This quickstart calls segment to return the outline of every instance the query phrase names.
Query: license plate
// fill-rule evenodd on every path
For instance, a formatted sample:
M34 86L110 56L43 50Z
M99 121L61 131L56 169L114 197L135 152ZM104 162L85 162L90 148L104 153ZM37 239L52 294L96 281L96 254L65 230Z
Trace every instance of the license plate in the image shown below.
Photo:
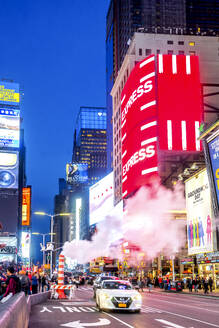
M126 304L122 303L120 303L119 302L118 307L122 308L126 308L127 307Z

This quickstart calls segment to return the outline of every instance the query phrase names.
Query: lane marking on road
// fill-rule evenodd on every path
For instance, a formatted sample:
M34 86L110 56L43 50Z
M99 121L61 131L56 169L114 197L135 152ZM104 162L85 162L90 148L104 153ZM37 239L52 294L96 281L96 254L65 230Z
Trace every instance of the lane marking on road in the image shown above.
M125 322L120 319L117 319L119 318L112 316L114 315L108 314L110 313L103 312L104 314L109 316L121 323L126 326L130 328L134 328L136 327L132 326Z
M142 306L142 312L145 313L162 313L165 311L158 309L145 306Z
M96 312L98 311L96 307L94 306L78 306L80 307L72 306L67 306L63 307L59 306L54 307L54 306L51 308L50 309L44 306L42 310L39 312L42 313L46 312L51 313L56 312L56 310L60 310L62 313L71 312L71 313L76 312L78 313L85 312L87 313Z
M184 318L194 321L202 323L207 325L210 326L219 328L219 326L211 323L207 322L197 319L182 315L174 313L167 311L165 311L165 313L173 315Z
M92 327L97 327L109 325L111 324L111 321L107 319L101 318L97 319L100 321L93 323L84 323L79 320L77 321L71 322L64 324L59 325L63 327L75 328Z
M172 302L158 299L153 299L156 301L160 302L167 303L175 305L182 306L186 307L193 308L200 310L203 310L214 313L218 313L218 311L211 310L204 308L197 307L193 306L190 304L188 305L181 303Z
M168 326L165 326L165 328L173 328L171 327L178 328L186 328L180 325L175 324L165 320L159 319L155 319L155 320L164 324Z
M83 306L94 306L95 304L95 302L89 302L83 301L85 302L79 301L78 302L76 301L74 302L61 302L59 303L65 306L78 306L76 305Z

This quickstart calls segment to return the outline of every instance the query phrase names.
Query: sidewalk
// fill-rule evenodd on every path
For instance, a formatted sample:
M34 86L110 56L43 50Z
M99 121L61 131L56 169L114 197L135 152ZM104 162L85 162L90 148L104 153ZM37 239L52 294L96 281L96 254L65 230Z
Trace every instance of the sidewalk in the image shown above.
M151 292L152 293L158 293L175 294L184 294L196 296L200 297L217 298L219 299L219 290L215 291L211 292L213 293L208 292L208 294L204 294L204 292L203 290L199 290L196 294L193 290L193 292L189 292L189 289L182 289L184 290L180 292L170 291L158 288L153 288ZM145 288L144 291L145 292L149 292L149 290Z

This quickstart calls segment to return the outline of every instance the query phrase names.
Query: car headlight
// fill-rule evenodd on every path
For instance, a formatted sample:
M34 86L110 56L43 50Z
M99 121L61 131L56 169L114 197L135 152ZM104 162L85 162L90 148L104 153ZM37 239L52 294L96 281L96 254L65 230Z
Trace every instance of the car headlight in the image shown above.
M138 294L134 296L133 299L135 301L141 301L142 300L142 296L139 294Z
M107 293L103 293L102 296L104 300L106 300L110 299L110 297Z

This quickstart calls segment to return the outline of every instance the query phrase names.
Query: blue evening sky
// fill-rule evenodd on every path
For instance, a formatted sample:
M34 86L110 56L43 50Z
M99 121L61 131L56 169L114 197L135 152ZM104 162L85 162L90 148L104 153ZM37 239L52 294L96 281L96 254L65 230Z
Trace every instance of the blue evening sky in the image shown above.
M105 95L105 27L106 17L109 1L105 0L14 0L10 1L1 1L0 20L1 31L0 36L0 78L7 78L12 79L19 83L24 90L24 104L22 114L25 133L26 157L26 171L28 184L32 185L33 196L32 203L32 210L42 210L52 213L53 209L54 197L58 192L58 178L65 177L65 166L71 159L73 144L73 135L75 119L80 106L105 106L106 102ZM45 217L37 217L33 215L32 220L33 231L49 232L49 220ZM38 237L38 246L40 241L39 237L33 236L34 239Z

